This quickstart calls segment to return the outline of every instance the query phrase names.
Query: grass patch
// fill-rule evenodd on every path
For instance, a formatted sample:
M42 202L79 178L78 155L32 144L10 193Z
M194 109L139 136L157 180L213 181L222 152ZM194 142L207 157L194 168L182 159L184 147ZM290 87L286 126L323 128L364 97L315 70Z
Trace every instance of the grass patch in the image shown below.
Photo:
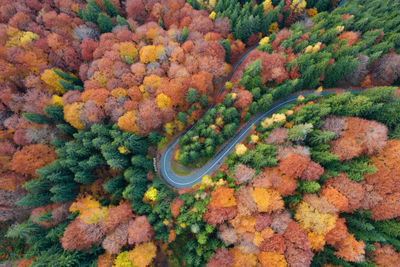
M185 167L181 165L174 160L172 158L171 163L171 170L177 175L181 176L185 176L189 175L195 171L196 170L186 167Z

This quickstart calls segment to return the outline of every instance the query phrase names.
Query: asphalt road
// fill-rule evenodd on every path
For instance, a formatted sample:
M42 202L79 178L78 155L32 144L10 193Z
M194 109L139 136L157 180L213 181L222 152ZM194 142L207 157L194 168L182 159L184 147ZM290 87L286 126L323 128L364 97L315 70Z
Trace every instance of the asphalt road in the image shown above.
M195 124L176 137L167 147L161 155L160 160L160 169L162 178L171 186L177 188L188 188L200 182L203 176L214 172L223 162L225 158L234 148L237 143L241 142L244 137L248 134L252 127L284 106L292 102L296 101L299 95L303 95L304 96L317 93L315 91L310 91L308 92L299 92L291 95L284 99L275 102L271 105L270 109L266 112L259 113L252 117L237 134L220 148L218 153L201 168L189 175L183 176L176 175L171 168L171 161L174 155L174 148L178 143L180 137L197 124ZM231 79L235 71L251 51L257 47L255 47L242 56L228 77L228 81ZM318 92L319 95L325 95L333 92L331 91L324 91L322 92ZM225 89L224 85L219 92L220 94ZM356 92L361 90L351 90L352 92ZM345 91L351 91L346 88ZM209 109L213 107L212 104Z

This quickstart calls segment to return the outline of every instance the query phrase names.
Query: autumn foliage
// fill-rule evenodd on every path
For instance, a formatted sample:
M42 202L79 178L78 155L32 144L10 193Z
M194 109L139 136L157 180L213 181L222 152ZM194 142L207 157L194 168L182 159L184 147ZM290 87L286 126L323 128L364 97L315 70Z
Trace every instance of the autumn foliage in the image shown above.
M377 172L371 175L366 175L365 179L368 185L372 185L375 192L380 196L374 204L373 202L371 206L372 212L372 217L376 220L381 220L393 218L400 216L400 206L398 200L400 193L400 189L396 186L399 182L399 155L400 144L399 140L389 140L382 151L371 157L371 163L377 167Z
M340 161L349 160L355 157L358 157L362 155L371 155L381 150L385 146L387 139L387 130L386 126L375 121L370 121L363 119L351 117L346 118L346 125L344 130L341 134L340 138L331 142L332 147L331 152L338 155Z
M47 165L56 159L56 154L53 148L46 145L40 144L36 144L32 145L26 146L21 150L16 152L13 156L11 163L11 169L23 175L35 176L35 170Z
M121 252L122 247L129 245L135 245L150 242L154 236L154 232L152 226L148 222L145 216L134 217L131 207L128 202L123 202L116 206L101 206L99 202L91 196L82 196L68 208L70 212L79 212L78 216L68 225L63 236L59 239L65 250L80 250L89 249L95 245L101 245L110 254L117 254Z
M397 266L400 259L397 228L400 214L400 147L397 111L399 92L387 94L386 89L372 97L363 93L345 104L347 94L336 94L333 101L323 103L324 88L353 86L398 85L400 74L400 62L396 6L371 20L371 10L386 10L380 1L352 1L330 13L316 14L338 4L338 0L322 1L286 0L282 1L162 0L0 0L0 221L9 227L8 233L0 237L0 261L6 265L31 266L158 266L170 259L173 266L308 266L326 252L329 259L358 263L373 262L378 266ZM201 159L234 135L240 127L254 115L269 109L272 103L295 92L320 88L311 96L301 96L282 112L274 114L255 126L213 174L206 175L200 185L178 191L164 185L150 163L174 135L201 119L202 135L189 137L195 147L200 143L208 145L187 155ZM233 17L222 9L227 3L252 15ZM261 39L259 46L250 52L236 70L231 80L227 78L235 63ZM259 60L256 73L243 75L255 60ZM215 103L216 116L203 116L209 105ZM382 232L380 236L367 236L373 230ZM365 228L361 233L354 230L355 226ZM7 261L3 248L11 258ZM225 83L224 93L218 93Z

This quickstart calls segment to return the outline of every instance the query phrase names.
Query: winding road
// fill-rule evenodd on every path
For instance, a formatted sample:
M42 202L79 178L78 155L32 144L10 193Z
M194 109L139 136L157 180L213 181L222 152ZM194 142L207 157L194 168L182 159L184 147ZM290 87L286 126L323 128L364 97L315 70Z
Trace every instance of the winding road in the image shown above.
M160 159L160 170L162 178L171 186L177 188L188 188L200 182L203 176L214 172L223 162L225 158L234 148L237 143L238 143L248 134L252 127L284 106L292 102L296 101L299 95L303 95L304 96L317 93L315 91L310 91L306 92L300 92L292 94L286 98L277 101L273 103L268 111L266 112L259 113L252 117L241 129L238 133L220 148L218 153L203 166L191 174L186 176L180 176L174 173L171 168L171 161L174 155L174 148L178 143L180 137L195 126L195 124L187 129L173 140L162 153ZM237 68L255 47L242 56L229 75L227 80L229 81L232 77ZM325 95L333 92L331 91L325 91L321 92L318 92L319 95ZM220 94L225 89L224 85L219 92ZM351 90L351 92L358 92L361 90ZM348 88L343 91L350 91ZM213 107L212 104L209 109Z

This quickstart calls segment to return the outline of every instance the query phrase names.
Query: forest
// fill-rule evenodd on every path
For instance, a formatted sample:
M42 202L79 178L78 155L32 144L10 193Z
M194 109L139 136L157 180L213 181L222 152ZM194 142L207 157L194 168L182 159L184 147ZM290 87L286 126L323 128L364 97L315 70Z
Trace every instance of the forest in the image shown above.
M0 0L0 267L83 266L91 267L202 266L211 267L358 266L398 266L400 259L400 90L400 2L383 0L100 0ZM214 161L219 161L214 170L200 177L196 185L177 189L162 174L165 167L184 180ZM221 154L247 126L249 130L226 156ZM173 156L167 166L160 165L160 158L173 148Z

